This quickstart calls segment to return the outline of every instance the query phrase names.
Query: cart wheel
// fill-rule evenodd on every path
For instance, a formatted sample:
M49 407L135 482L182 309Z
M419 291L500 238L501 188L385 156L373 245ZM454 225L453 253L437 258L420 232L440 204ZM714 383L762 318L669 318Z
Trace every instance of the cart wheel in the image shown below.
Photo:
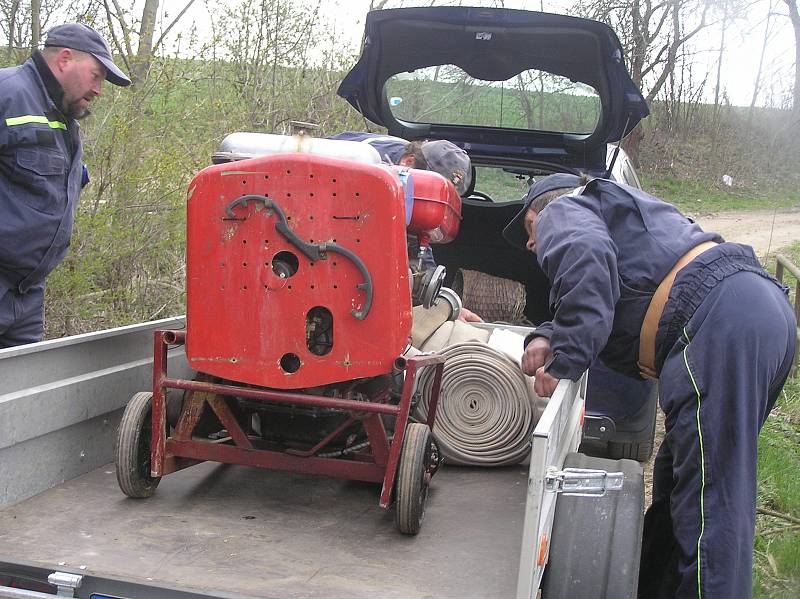
M152 496L161 478L150 476L150 453L152 433L151 408L152 392L140 392L135 394L127 404L119 426L115 451L117 481L121 489L127 496L135 498L146 498Z
M428 425L417 423L410 423L407 427L400 458L396 487L396 524L399 531L404 534L416 535L419 531L424 515L432 462L433 445L431 441L431 433Z

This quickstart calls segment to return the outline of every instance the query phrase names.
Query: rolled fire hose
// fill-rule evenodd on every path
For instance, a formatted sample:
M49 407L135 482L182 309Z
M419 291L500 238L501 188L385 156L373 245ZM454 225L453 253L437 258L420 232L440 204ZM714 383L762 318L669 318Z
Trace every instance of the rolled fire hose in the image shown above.
M439 351L446 359L434 429L435 434L447 463L466 465L499 466L519 463L529 455L531 435L540 415L541 408L533 390L533 380L522 373L519 365L505 354L481 342L465 342L451 345ZM417 388L421 396L415 408L415 417L422 421L427 419L434 369L424 369L419 376Z

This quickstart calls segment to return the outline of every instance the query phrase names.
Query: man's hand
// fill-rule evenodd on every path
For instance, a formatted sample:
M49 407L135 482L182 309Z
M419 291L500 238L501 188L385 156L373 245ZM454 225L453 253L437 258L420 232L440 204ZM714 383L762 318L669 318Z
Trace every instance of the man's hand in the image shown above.
M544 369L544 367L540 367L536 372L535 376L534 387L535 392L541 397L550 397L554 392L560 380L549 375Z
M470 322L484 322L482 318L470 310L462 307L457 320L469 323Z
M544 397L550 397L554 391L559 381L559 379L553 377L544 371L544 365L552 356L549 340L544 337L535 337L526 347L522 359L522 370L527 375L535 377L534 389L539 396Z
M522 359L522 369L525 374L529 376L535 376L538 369L542 367L552 355L549 340L545 337L534 337L526 347Z

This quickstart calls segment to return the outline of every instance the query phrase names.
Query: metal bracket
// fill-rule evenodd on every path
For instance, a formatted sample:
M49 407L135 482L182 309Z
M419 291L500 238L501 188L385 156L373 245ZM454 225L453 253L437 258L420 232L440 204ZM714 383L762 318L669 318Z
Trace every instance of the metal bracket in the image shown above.
M606 416L596 416L586 415L584 420L583 431L583 440L589 440L608 441L616 434L616 427L614 421L610 418Z
M624 477L623 472L609 472L601 470L574 468L566 468L560 471L554 467L549 467L545 476L545 491L570 496L584 496L601 497L605 495L607 491L622 489Z
M56 571L48 576L48 582L57 587L57 596L62 597L75 597L74 591L81 586L83 577L84 576L80 575Z
M21 599L51 599L54 597L62 597L75 598L75 589L81 587L83 576L59 571L51 573L48 577L48 583L57 587L57 594L55 595L48 593L15 588L3 586L0 586L0 598Z

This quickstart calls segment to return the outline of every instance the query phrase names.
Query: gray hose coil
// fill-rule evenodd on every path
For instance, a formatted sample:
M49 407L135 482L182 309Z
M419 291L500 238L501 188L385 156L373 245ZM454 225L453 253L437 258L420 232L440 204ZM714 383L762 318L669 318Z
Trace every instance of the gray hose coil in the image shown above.
M434 430L447 464L498 466L520 463L528 456L532 432L543 409L544 400L536 401L532 381L521 372L520 366L507 356L483 343L465 342L452 345L437 352L446 358ZM427 419L434 369L426 369L420 373L416 388L421 396L415 408L415 417L422 421Z

